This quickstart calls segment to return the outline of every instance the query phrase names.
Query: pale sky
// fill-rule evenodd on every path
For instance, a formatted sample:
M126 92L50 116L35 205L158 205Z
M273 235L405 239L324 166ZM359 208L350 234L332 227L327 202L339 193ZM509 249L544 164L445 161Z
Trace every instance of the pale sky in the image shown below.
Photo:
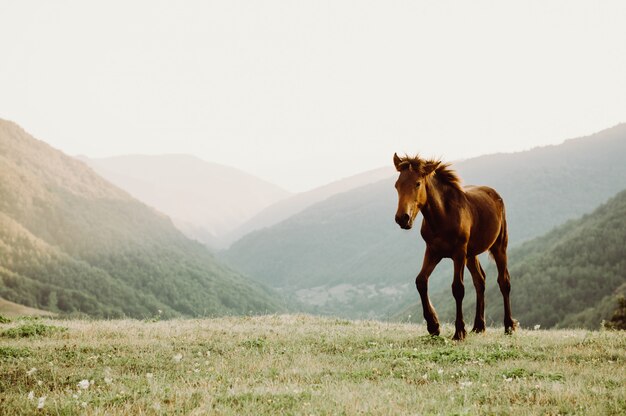
M392 1L341 0L157 1L48 1L0 0L0 118L15 121L36 137L71 155L98 157L126 154L186 153L244 170L292 191L301 191L360 172L390 164L393 152L417 153L452 160L488 153L522 150L593 133L626 120L626 1Z

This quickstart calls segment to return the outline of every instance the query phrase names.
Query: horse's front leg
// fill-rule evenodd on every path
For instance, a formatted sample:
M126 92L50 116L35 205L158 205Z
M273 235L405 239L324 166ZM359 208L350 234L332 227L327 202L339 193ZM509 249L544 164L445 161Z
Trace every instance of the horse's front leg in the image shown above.
M453 259L454 265L454 273L452 286L452 290L456 303L455 333L453 337L454 340L464 340L466 336L465 324L463 318L463 313L462 304L464 296L464 292L463 275L466 262L466 253L463 251L456 254Z
M428 297L428 281L429 277L442 258L434 253L427 246L425 253L423 264L421 270L416 278L416 286L421 299L423 310L423 315L427 323L428 332L432 335L439 335L440 331L440 327L437 315Z

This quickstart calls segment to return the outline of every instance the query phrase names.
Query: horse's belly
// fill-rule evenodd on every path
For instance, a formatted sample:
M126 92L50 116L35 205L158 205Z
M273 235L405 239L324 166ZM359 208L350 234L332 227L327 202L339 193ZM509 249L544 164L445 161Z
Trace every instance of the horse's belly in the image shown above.
M492 189L487 187L476 187L468 195L469 199L473 202L472 219L472 224L467 249L468 256L474 256L482 253L488 250L495 242L499 236L502 225L502 201L498 194Z
M495 241L495 237L493 240L488 243L482 242L479 244L472 245L468 244L467 253L467 257L473 257L481 254L485 252L492 246Z

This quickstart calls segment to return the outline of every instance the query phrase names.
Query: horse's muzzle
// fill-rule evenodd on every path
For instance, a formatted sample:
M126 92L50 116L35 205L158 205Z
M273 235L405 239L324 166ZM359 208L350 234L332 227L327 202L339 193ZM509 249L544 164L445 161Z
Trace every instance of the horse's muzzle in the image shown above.
M396 215L395 220L398 225L403 229L407 230L411 229L412 225L411 217L406 213L401 215Z

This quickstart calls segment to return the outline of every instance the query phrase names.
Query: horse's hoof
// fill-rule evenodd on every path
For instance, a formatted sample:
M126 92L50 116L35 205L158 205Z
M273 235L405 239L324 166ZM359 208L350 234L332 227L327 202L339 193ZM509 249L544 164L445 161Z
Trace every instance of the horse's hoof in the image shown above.
M430 325L431 324L427 324L427 329L430 335L437 336L441 335L440 334L440 327L438 323L437 323Z
M518 325L518 322L513 320L512 322L505 324L505 334L510 335L512 335L515 331Z
M466 331L464 330L460 331L456 331L453 337L453 340L458 341L463 341L466 337Z
M484 333L485 331L485 327L483 326L474 326L472 330L472 332L479 334L480 333Z

